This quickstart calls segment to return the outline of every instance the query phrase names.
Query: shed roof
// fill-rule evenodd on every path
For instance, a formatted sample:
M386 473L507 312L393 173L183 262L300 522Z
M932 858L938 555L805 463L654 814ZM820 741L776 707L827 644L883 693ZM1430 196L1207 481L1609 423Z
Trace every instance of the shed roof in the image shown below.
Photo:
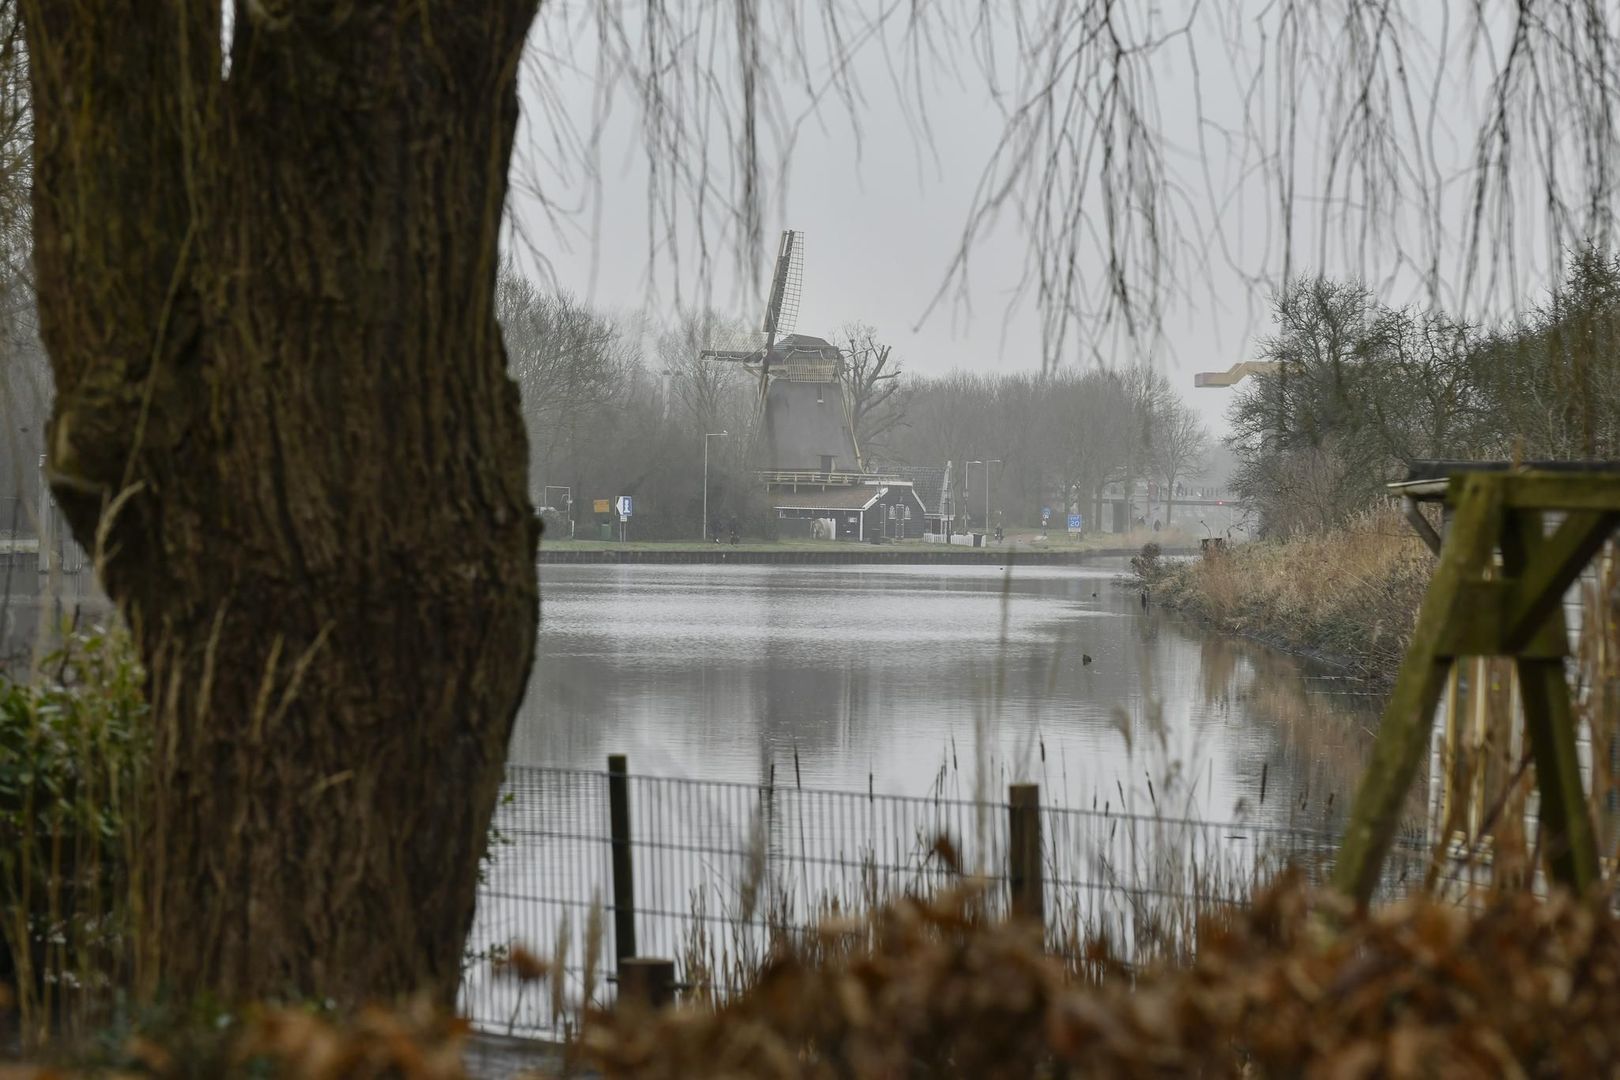
M883 486L862 485L832 487L825 490L785 491L771 492L770 502L773 509L801 509L864 510L881 497L884 490Z
M911 483L927 514L938 514L943 512L942 504L946 470L942 467L912 466L899 466L883 469L884 474Z

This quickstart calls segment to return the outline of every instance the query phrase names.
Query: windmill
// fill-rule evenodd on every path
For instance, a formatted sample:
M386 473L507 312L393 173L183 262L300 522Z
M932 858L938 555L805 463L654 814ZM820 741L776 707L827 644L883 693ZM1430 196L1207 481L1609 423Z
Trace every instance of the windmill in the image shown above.
M828 402L827 389L838 382L839 349L823 339L792 333L798 317L804 272L802 231L783 231L761 328L765 338L763 347L754 349L705 349L699 355L706 360L739 363L756 376L758 385L754 431L768 442L768 471L803 469L830 472L829 459L840 462L846 469L859 469L859 459L840 392L832 394L834 408L825 415L817 415ZM814 386L814 410L808 409L808 389ZM801 390L790 389L782 384L796 384Z

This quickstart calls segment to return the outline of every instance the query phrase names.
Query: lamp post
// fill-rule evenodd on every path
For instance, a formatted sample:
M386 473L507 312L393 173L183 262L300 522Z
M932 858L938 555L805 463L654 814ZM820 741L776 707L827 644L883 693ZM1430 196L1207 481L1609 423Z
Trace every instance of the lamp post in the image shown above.
M717 433L706 433L704 437L704 460L702 518L702 541L707 542L707 506L708 486L707 482L709 439L717 437L725 437L729 435L728 430Z
M1002 463L1002 459L989 459L987 460L976 460L967 462L968 465L979 464L984 466L986 490L985 499L985 531L987 535L991 532L990 509L990 465Z

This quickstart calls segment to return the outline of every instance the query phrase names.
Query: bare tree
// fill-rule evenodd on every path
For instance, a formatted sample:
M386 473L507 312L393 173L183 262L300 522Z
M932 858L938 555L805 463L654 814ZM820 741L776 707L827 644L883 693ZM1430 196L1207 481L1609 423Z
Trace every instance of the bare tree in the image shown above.
M637 343L603 314L587 308L568 292L544 293L507 263L496 284L496 312L506 346L509 368L519 387L529 439L531 495L543 496L542 486L564 476L572 489L579 487L579 425L595 422L594 411L608 406L623 394L629 369L636 363Z
M21 26L15 4L0 0L0 532L32 532L37 526L39 485L38 459L44 448L44 431L51 393L49 369L38 336L31 270L29 199L32 180L32 117L27 89L27 67Z
M1059 372L1041 389L1047 415L1040 425L1052 452L1053 470L1066 509L1073 509L1098 526L1097 506L1102 487L1120 470L1129 451L1130 407L1121 380L1101 372L1091 371L1083 374Z
M1209 432L1194 410L1181 401L1171 401L1162 411L1156 421L1153 455L1159 479L1166 485L1166 526L1172 523L1178 482L1202 476L1210 446Z
M1572 253L1563 276L1544 301L1515 322L1470 344L1466 378L1479 396L1481 439L1495 453L1504 457L1518 450L1543 458L1611 458L1620 454L1620 365L1614 361L1620 350L1620 254L1584 247Z
M862 322L844 326L836 340L840 353L839 378L850 423L862 462L867 465L886 456L894 430L906 421L906 395L901 362L893 354L891 345L882 343L875 328Z
M660 335L657 344L657 358L670 384L673 395L693 431L710 432L725 430L733 432L733 446L743 453L749 444L758 403L758 378L740 363L704 358L706 349L746 349L761 346L763 338L736 320L724 318L711 312L685 314L676 326Z
M1143 364L1136 364L1112 375L1117 381L1126 406L1123 415L1126 432L1125 447L1115 474L1123 487L1128 508L1134 496L1136 480L1154 474L1160 421L1178 400L1167 378L1162 372Z

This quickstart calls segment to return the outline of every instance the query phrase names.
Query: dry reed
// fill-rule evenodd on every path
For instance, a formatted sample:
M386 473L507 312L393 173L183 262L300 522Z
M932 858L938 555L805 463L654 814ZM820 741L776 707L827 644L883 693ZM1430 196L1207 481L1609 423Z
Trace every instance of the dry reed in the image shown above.
M1345 529L1231 546L1216 555L1173 567L1153 588L1159 601L1189 613L1221 631L1250 637L1287 651L1319 657L1374 683L1391 682L1407 647L1416 613L1432 570L1433 557L1394 510L1381 510L1356 517Z

